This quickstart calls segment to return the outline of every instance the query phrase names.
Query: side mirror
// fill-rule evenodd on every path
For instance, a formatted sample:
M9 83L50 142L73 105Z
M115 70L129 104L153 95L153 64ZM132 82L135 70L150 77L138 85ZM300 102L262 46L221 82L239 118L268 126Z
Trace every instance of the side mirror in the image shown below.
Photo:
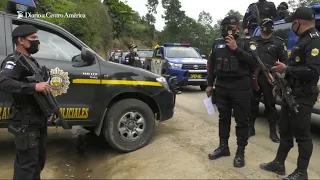
M81 53L81 59L89 65L92 65L94 63L95 57L92 51L87 48L83 47L85 48L82 48Z
M206 57L206 55L201 55L201 56L204 60Z

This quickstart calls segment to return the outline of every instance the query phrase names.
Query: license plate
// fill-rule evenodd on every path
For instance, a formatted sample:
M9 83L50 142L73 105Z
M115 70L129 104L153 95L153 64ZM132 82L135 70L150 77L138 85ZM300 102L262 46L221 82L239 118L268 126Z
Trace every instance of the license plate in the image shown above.
M202 77L202 75L200 74L190 74L189 78L190 77L192 79L201 79Z

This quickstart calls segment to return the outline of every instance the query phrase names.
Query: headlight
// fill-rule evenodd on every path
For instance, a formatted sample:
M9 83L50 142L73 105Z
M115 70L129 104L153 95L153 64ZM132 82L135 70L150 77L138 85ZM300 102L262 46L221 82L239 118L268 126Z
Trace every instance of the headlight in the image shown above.
M177 64L169 62L169 66L170 68L174 68L181 69L182 68L182 64Z
M166 78L162 77L160 77L156 78L157 81L163 85L163 87L169 90L170 89L167 81Z

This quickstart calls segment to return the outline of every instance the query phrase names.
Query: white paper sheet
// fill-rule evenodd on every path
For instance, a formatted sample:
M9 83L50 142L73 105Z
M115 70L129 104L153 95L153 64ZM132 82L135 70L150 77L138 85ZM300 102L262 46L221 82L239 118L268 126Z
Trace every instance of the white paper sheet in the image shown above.
M215 104L212 104L212 96L210 96L210 97L203 100L204 102L204 104L206 108L209 115L212 115L216 113L217 112L217 108Z

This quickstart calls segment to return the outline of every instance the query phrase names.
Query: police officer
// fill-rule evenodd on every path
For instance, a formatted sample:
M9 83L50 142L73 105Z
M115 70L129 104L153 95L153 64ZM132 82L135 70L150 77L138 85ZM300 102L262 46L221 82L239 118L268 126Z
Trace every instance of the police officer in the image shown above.
M258 63L254 70L252 82L257 87L253 87L253 95L251 103L251 111L249 119L249 137L255 135L255 131L254 127L255 121L259 113L259 104L262 93L263 94L265 110L265 115L269 123L270 135L270 139L274 142L279 143L280 140L277 134L276 121L277 123L278 115L277 110L275 106L276 99L273 95L273 86L268 80L261 70L261 68ZM260 24L261 30L261 35L257 37L253 37L252 40L257 46L258 53L260 57L264 64L268 67L272 66L279 60L283 62L287 61L287 56L286 45L282 39L273 35L274 29L274 24L272 20L268 18L262 20Z
M32 63L39 68L37 61L30 55L38 52L40 43L38 37L36 28L30 25L20 25L13 30L12 35L13 41L16 45L16 49L14 53L7 56L2 64L2 69L0 73L0 90L12 94L13 98L13 103L11 108L11 112L9 116L10 122L8 130L16 136L15 141L16 148L17 150L14 165L14 172L13 179L40 179L40 174L44 167L46 159L47 120L32 94L36 92L41 92L46 93L51 91L51 88L49 84L44 82L38 83L29 83L24 79L28 76L32 75L32 72L28 71L21 63L19 59L20 55L24 56Z
M299 151L297 166L296 170L285 179L291 180L302 179L308 179L307 170L313 149L313 145L311 137L310 127L311 115L313 107L317 99L318 93L317 83L319 79L320 71L320 58L319 54L320 46L320 34L315 27L315 14L312 9L305 7L299 7L292 15L292 31L300 37L296 45L292 50L291 55L286 66L284 63L279 62L271 69L277 72L285 73L285 77L291 87L296 100L299 105L299 113L297 114L291 111L287 104L282 104L279 124L280 134L280 144L278 148L277 154L274 160L268 163L264 163L260 165L262 169L284 175L285 173L285 161L290 150L294 145L293 137L295 138L298 145L298 153Z
M280 20L284 19L290 15L289 11L288 10L289 7L287 3L285 2L281 2L277 8L278 14L277 18L274 20Z
M131 44L129 47L130 53L125 56L125 58L126 64L131 66L138 67L142 68L142 64L139 57L137 53L137 46L135 44Z
M216 40L212 48L212 51L209 59L210 63L209 73L207 81L209 82L206 91L208 97L213 96L213 103L216 104L219 111L219 131L220 145L216 150L208 155L211 160L226 156L230 156L228 141L230 135L231 111L233 109L237 125L236 126L237 143L238 147L234 160L234 166L239 168L245 166L244 152L245 154L245 148L248 143L248 118L250 106L250 98L251 96L249 79L250 69L249 64L254 65L256 61L251 54L246 51L249 51L248 43L238 38L239 28L239 19L235 16L227 16L222 20L221 25L222 32L221 34L224 39L220 39ZM213 89L213 85L216 78L215 89Z
M253 17L253 14L255 14L250 11L251 7L256 5L258 10L259 16L260 14L260 19L263 19L268 18L273 19L277 17L277 10L274 3L264 0L259 0L258 2L250 4L243 18L243 21L242 26L244 30L244 34L251 35L256 27L251 26L261 20L257 20L256 17Z

